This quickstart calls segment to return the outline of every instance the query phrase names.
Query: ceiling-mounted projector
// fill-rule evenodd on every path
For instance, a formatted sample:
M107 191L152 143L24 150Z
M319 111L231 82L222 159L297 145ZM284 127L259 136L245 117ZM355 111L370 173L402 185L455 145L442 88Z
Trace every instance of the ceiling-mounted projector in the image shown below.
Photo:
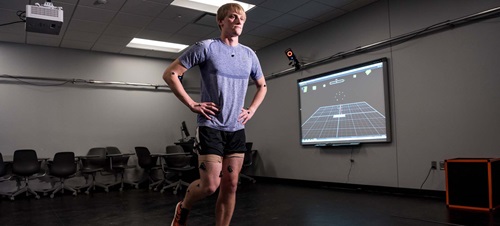
M43 6L37 3L34 5L26 5L26 24L25 28L27 32L31 32L48 34L59 35L63 22L63 12L62 7L56 7L50 2L45 2Z

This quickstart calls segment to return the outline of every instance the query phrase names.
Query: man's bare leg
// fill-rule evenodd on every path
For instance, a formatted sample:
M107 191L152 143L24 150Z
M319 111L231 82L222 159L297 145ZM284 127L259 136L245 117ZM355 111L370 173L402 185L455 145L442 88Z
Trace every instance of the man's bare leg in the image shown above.
M241 170L243 162L244 154L235 154L224 157L222 165L222 176L220 184L220 188L216 206L216 226L229 226L235 208L236 200L236 194L239 176L239 173Z
M204 156L199 156L199 165L200 179L195 180L189 185L184 199L182 203L182 207L186 209L191 209L195 202L205 198L215 192L219 186L221 181L220 174L222 166L222 157L215 155L208 155Z
M191 209L195 202L208 196L212 194L216 191L220 184L221 179L220 174L222 166L222 157L215 155L203 155L199 157L199 163L200 179L196 180L189 185L185 196L184 200L178 203L175 208L174 217L172 221L171 226L185 226L186 224L190 209Z

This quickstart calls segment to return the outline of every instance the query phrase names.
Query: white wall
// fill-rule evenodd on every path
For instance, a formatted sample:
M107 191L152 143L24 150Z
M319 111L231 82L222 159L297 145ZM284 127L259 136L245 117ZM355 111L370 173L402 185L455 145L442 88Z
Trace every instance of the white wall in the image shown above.
M442 161L446 159L461 157L498 157L496 141L499 137L500 120L496 119L500 112L500 80L497 63L499 56L500 18L476 22L431 34L397 45L357 55L267 81L269 89L266 100L247 127L248 139L253 141L259 154L256 175L270 177L419 189L426 177L432 161ZM386 144L364 144L358 147L317 148L300 146L299 135L297 79L371 60L389 57L392 126L393 132L393 142ZM287 69L288 61L282 51L291 47L302 62L312 62L335 54L418 30L442 21L455 19L499 6L499 1L456 1L452 0L430 1L411 1L381 0L363 8L259 51L258 54L267 75ZM445 190L445 172L437 170L431 172L422 189ZM355 162L351 165L351 155Z

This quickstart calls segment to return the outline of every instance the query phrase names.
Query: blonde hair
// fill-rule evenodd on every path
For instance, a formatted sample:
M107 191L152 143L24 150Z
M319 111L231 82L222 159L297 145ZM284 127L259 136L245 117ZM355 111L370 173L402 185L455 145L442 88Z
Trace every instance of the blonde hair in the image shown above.
M242 6L236 3L228 3L223 5L218 9L216 17L216 21L219 27L220 30L221 28L219 22L223 20L229 13L234 12L236 12L245 15L245 12Z

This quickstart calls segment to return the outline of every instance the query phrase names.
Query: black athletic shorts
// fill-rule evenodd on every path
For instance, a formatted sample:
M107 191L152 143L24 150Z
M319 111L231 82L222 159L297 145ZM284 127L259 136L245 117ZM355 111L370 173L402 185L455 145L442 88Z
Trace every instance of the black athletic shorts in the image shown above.
M223 157L226 155L236 153L243 153L247 150L245 145L246 141L245 131L244 129L233 132L222 131L208 127L200 126L198 130L199 141L201 149L199 152L200 155L213 154Z

